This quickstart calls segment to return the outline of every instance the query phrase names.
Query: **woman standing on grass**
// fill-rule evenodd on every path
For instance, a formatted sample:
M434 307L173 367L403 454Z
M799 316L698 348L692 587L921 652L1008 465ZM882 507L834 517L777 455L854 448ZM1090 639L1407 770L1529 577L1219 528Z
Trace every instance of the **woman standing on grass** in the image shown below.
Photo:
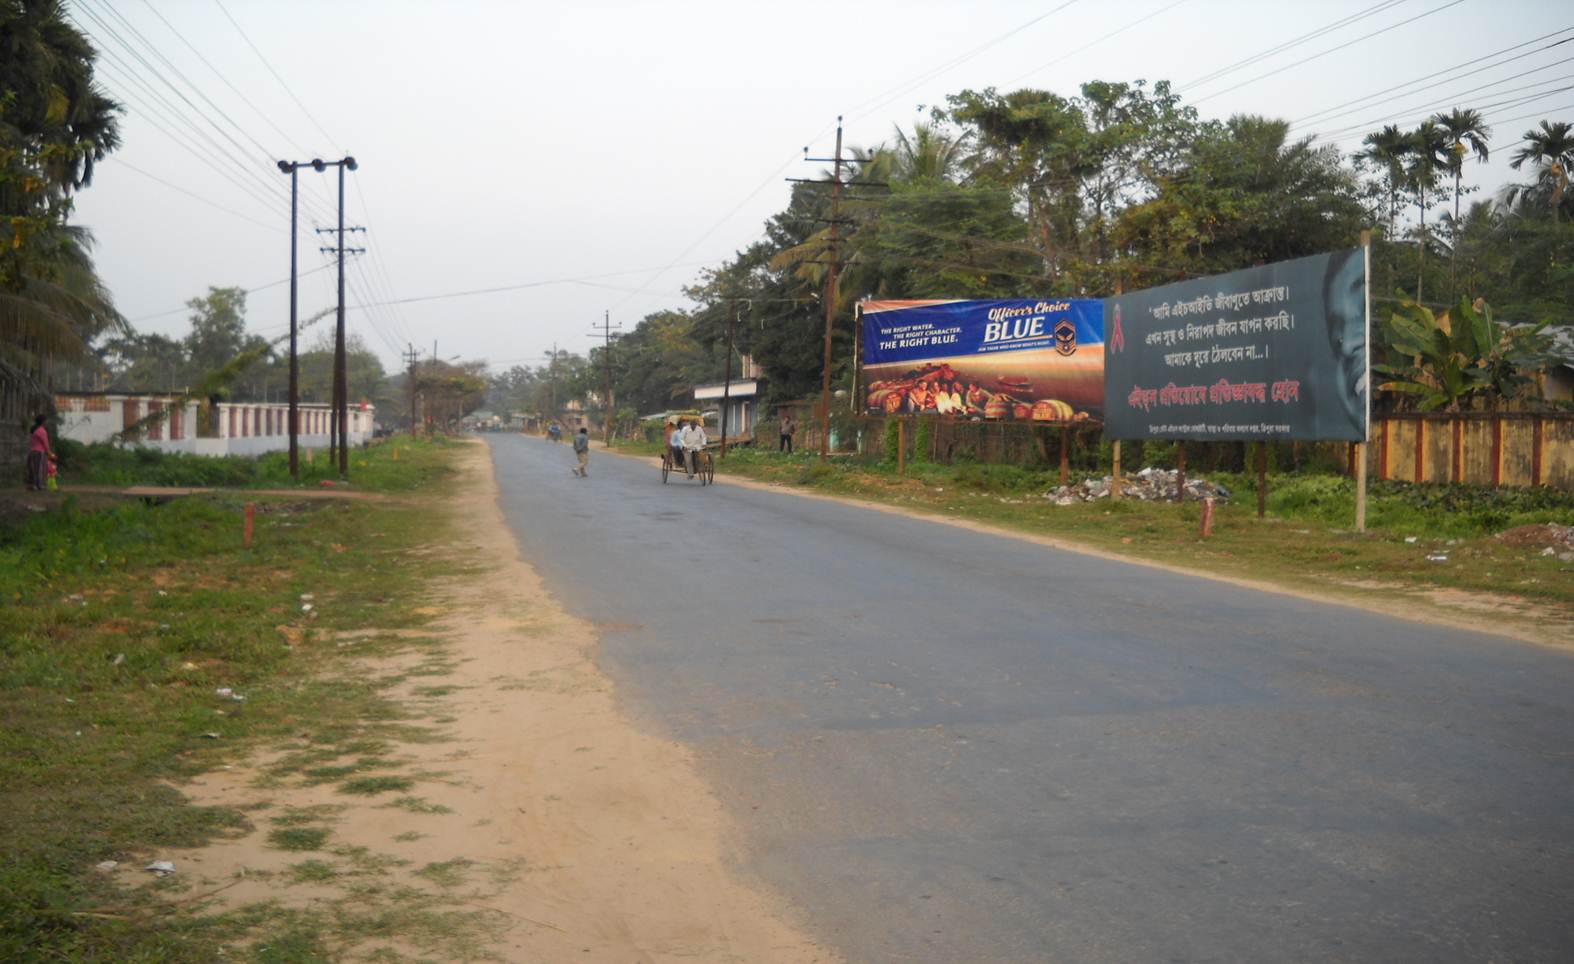
M31 433L26 465L26 481L28 490L41 491L47 488L49 463L55 459L50 443L46 425L47 417L40 413L36 418Z

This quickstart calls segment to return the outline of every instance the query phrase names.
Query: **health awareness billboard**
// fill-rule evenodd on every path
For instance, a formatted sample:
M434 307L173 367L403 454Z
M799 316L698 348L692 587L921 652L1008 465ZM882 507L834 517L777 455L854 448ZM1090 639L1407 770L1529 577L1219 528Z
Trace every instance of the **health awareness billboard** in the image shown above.
M914 301L866 301L862 303L862 389L866 413L877 415L923 414L973 418L1067 422L1100 418L1103 403L1104 325L1101 301L1094 299Z
M1108 348L1105 369L1105 438L1118 439L1366 441L1369 421L1367 249L1355 248L1140 291L1104 301Z

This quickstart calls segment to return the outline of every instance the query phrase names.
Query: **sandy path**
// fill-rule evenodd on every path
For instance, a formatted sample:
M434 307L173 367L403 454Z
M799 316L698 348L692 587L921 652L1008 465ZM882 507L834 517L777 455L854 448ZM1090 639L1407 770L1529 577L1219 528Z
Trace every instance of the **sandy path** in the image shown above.
M401 744L396 773L416 775L420 813L388 805L397 793L362 798L338 793L335 785L258 779L283 754L276 750L182 788L198 802L252 808L257 830L194 852L157 854L175 861L198 891L227 886L215 899L230 910L266 901L334 923L336 958L357 960L378 951L446 960L490 958L513 961L825 961L837 959L794 924L792 908L739 880L728 868L736 834L682 746L639 731L619 712L611 685L593 663L594 630L562 612L521 558L496 503L496 485L484 446L474 445L465 455L466 497L452 500L465 551L496 564L443 590L446 674L413 676L398 687L447 740ZM312 807L341 808L325 818L331 841L317 852L284 851L266 843L275 816ZM432 656L413 651L402 659L367 662L369 674L405 670ZM308 881L299 868L306 859L330 866ZM385 911L386 927L367 927L367 917Z

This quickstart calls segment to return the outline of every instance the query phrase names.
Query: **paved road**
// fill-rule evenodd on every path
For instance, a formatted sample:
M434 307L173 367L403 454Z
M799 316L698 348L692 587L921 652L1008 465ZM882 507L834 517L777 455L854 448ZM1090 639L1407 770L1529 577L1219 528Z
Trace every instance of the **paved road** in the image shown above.
M603 625L602 660L633 713L695 748L705 775L744 828L739 867L799 903L812 930L855 961L1571 961L1574 950L1574 657L1512 641L1409 623L777 492L661 480L647 464L596 453L588 480L570 477L568 446L515 437L490 439L505 510L529 558L571 611Z

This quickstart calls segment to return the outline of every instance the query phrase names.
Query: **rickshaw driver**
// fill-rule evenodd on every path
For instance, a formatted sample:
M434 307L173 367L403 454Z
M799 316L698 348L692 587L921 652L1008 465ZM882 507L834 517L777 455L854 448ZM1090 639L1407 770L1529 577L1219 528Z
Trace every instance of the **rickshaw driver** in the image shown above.
M692 479L695 475L697 462L697 453L706 449L707 439L701 420L692 420L683 430L681 434L681 443L685 459L684 463L688 479Z

